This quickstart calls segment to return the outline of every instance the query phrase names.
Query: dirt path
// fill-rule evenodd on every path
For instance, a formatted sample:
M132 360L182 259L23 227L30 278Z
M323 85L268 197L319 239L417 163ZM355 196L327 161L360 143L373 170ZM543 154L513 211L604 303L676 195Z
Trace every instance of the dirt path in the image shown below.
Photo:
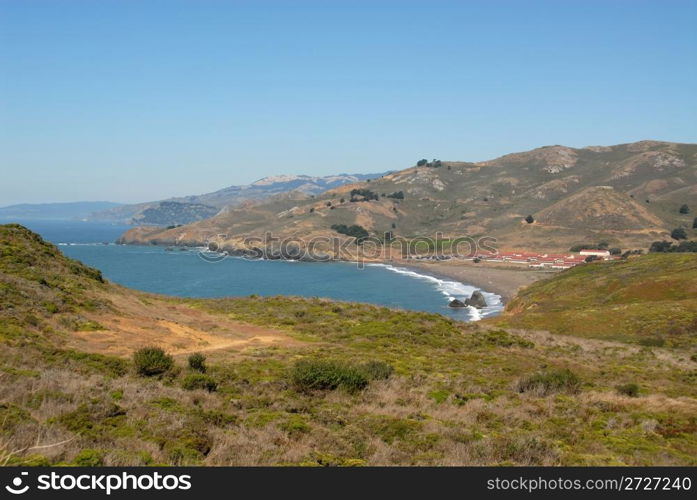
M135 350L147 346L159 346L172 355L181 355L199 351L211 351L225 349L243 350L251 347L276 346L289 347L303 344L282 331L249 324L229 319L222 315L216 315L185 304L137 294L121 294L108 296L118 313L89 313L89 319L98 323L103 329L74 332L66 341L69 347L84 351L124 357L130 356Z

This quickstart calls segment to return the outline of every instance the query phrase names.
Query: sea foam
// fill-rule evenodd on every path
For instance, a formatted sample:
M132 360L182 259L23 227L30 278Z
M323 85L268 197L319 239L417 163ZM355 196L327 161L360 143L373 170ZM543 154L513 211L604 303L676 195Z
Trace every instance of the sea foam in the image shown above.
M448 302L454 299L464 300L470 297L475 290L479 290L483 295L486 301L487 306L481 309L469 306L467 308L471 321L477 321L487 317L499 314L503 309L503 305L501 296L461 282L450 280L442 279L426 274L422 274L406 268L380 263L366 264L373 267L382 267L392 272L408 276L412 278L430 282L435 288L447 298Z

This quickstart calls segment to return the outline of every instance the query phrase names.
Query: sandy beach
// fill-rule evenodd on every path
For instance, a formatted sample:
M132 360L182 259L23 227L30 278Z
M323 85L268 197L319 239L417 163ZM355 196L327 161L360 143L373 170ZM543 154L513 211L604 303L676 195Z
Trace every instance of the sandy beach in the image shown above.
M469 261L426 261L406 260L391 263L397 265L428 273L437 277L451 279L472 285L500 295L505 303L508 303L518 290L538 280L553 276L556 272L532 270L524 267L518 268L510 266L504 267L481 263L476 264Z

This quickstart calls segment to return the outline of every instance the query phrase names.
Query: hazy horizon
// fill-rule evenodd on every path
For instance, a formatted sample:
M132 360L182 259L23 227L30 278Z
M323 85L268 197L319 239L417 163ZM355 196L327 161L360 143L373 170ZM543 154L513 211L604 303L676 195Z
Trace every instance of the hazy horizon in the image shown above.
M697 52L697 2L582 2L302 2L79 1L0 2L0 69L5 77L0 80L0 205L104 200L131 203L204 193L280 174L320 176L341 173L370 173L407 168L420 158L460 161L481 161L554 143L568 146L609 145L647 139L697 143L697 67L691 63Z

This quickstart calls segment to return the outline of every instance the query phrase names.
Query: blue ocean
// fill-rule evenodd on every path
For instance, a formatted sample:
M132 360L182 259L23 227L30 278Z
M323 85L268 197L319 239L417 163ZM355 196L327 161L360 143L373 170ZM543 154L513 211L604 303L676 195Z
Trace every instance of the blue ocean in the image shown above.
M167 251L164 247L117 245L113 243L129 226L92 222L72 221L16 220L0 220L0 223L16 222L24 225L58 246L64 254L100 270L107 279L124 286L149 292L186 297L199 297L295 295L309 297L323 297L347 301L363 302L404 309L434 312L465 321L476 320L501 313L502 307L500 296L483 291L489 306L479 311L472 308L452 309L446 306L452 298L467 299L476 288L467 284L437 278L399 267L381 264L369 265L360 270L354 263L335 262L329 263L314 263L226 258L215 263L201 258L197 249Z

